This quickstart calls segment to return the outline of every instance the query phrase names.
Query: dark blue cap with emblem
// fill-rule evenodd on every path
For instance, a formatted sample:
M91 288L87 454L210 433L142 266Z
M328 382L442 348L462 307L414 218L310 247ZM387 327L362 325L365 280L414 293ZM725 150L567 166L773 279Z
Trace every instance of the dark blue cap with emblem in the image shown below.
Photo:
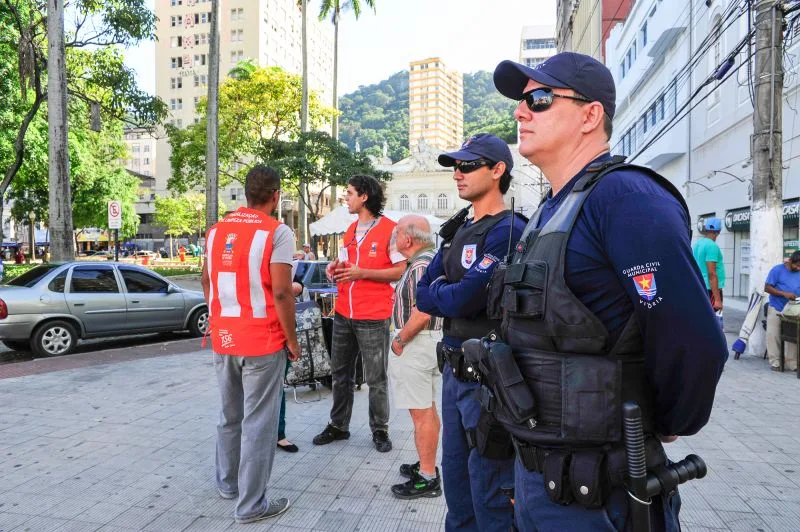
M532 68L509 60L501 62L496 68L494 74L494 84L498 91L505 96L516 101L522 100L524 90L529 80L533 80L547 87L572 89L577 93L591 100L601 103L606 114L613 119L615 112L616 91L613 76L607 67L592 57L574 52L561 52Z
M438 160L439 164L446 167L453 167L456 161L471 161L483 158L495 162L504 162L509 172L513 167L513 158L510 150L506 142L492 135L483 133L474 135L465 141L458 151L440 154Z

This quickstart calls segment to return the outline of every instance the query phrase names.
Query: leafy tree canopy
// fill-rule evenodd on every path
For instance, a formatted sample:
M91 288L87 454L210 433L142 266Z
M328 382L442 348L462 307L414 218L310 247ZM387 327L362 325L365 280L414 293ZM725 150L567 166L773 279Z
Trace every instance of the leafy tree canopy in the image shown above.
M219 111L219 139L220 189L235 180L243 183L247 168L264 141L279 139L296 139L300 131L301 89L301 78L278 67L257 68L251 62L238 64L230 73L231 77L220 84ZM181 193L205 183L206 128L206 102L203 98L199 104L200 121L183 129L167 126L172 152L171 161L173 172L167 187ZM336 112L321 103L318 95L312 91L309 96L309 115L311 128L316 129L329 122Z

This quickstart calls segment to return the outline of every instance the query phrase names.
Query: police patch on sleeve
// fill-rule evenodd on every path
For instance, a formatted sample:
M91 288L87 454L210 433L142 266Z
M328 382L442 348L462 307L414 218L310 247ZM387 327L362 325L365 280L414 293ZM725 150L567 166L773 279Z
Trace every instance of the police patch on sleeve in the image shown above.
M491 267L494 263L498 261L498 259L492 255L486 253L480 263L478 263L477 268L478 270L485 271Z
M655 261L633 266L623 270L622 274L628 277L632 281L640 300L640 304L649 309L651 309L660 303L663 299L658 293L656 281L656 274L660 268L660 263Z
M468 269L472 266L475 261L475 256L476 252L477 244L469 244L462 247L461 260L461 264L463 268Z

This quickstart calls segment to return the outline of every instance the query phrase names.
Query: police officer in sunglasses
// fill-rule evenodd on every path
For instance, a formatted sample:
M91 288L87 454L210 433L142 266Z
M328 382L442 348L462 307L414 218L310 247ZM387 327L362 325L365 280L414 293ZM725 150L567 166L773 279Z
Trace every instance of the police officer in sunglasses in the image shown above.
M727 356L726 341L717 325L701 276L692 258L689 210L676 187L652 170L624 163L624 158L611 156L609 145L615 108L615 84L609 69L591 57L575 53L560 53L534 68L506 60L498 65L493 76L496 88L502 95L519 102L514 114L520 133L519 153L541 169L551 188L516 243L509 262L494 269L488 314L503 316L497 335L480 344L486 354L514 365L525 385L519 388L507 363L501 376L489 371L481 377L486 405L512 435L515 449L515 523L519 530L555 531L570 530L605 531L630 529L630 504L634 504L625 487L626 468L622 434L622 402L638 402L643 415L648 470L666 463L663 443L697 433L709 420L717 383ZM676 491L652 498L649 506L653 530L678 531L679 496Z
M439 155L439 165L453 168L459 197L470 202L473 216L467 220L468 208L459 213L439 230L444 242L419 282L417 290L417 307L428 314L444 317L443 340L437 346L437 356L443 377L442 396L442 474L447 505L446 530L495 531L507 532L512 524L513 450L509 435L501 425L497 427L506 443L489 449L478 445L477 430L480 423L480 404L475 395L479 387L474 371L465 361L461 346L466 339L483 337L500 324L486 317L487 285L496 266L507 253L511 237L515 242L521 236L526 220L506 209L503 196L509 189L513 164L511 152L504 141L489 134L478 134L467 140L458 151ZM403 464L399 471L406 476L417 474L418 464Z

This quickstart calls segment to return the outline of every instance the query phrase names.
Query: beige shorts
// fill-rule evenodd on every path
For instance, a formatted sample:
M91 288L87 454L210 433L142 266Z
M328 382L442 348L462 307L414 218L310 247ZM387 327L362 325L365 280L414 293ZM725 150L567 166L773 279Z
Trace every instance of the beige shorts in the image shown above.
M406 409L426 409L432 406L439 394L441 375L438 369L436 353L436 343L441 340L441 331L427 331L422 331L409 343L405 346L402 354L398 357L390 349L388 369L395 407Z

